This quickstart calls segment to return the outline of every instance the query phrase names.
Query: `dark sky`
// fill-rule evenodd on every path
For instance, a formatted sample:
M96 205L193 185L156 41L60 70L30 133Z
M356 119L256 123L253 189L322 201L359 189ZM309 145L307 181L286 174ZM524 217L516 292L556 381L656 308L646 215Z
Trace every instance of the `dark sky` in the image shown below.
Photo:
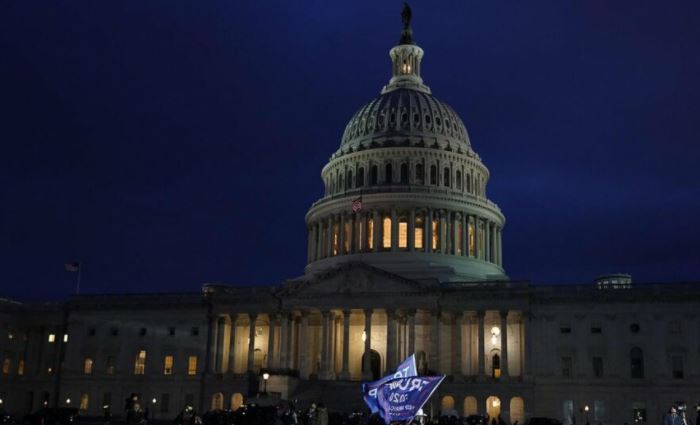
M356 109L377 95L390 76L389 49L399 40L400 1L120 1L4 1L0 9L0 296L28 299L63 298L73 292L75 275L63 271L64 261L82 260L84 292L199 291L202 283L271 284L302 274L306 252L305 212L322 193L320 170L339 143L344 126ZM437 97L451 105L465 120L474 147L492 173L487 193L505 212L504 261L509 276L539 283L586 283L599 273L628 272L638 281L700 280L700 139L700 4L697 0L477 1L419 1L412 1L414 37L425 50L422 75Z

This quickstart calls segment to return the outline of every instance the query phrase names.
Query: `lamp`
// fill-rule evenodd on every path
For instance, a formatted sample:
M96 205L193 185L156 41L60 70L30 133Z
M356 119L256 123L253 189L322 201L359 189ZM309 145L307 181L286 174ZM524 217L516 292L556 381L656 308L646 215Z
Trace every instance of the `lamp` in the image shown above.
M498 341L498 337L500 334L500 328L497 326L493 326L491 329L491 339L492 345L496 345Z
M157 399L155 397L152 399L152 403L155 404L157 403Z
M267 395L267 383L270 376L271 375L267 372L265 372L262 374L264 385L263 394Z
M366 342L367 338L367 334L365 330L364 329L362 333L362 337L361 337L363 342Z
M71 403L71 399L70 398L66 398L66 404L70 404Z

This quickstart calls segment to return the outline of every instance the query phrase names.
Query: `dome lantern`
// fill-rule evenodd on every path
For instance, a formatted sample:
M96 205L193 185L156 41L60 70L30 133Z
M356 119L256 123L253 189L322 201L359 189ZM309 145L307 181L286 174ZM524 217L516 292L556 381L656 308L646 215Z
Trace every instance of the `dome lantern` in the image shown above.
M405 3L402 14L403 28L399 44L393 47L389 52L392 63L392 77L388 85L384 86L382 90L382 94L387 93L400 88L408 88L430 94L430 88L424 84L420 75L421 67L421 62L424 52L414 41L412 37L412 31L410 23L412 13L410 7Z

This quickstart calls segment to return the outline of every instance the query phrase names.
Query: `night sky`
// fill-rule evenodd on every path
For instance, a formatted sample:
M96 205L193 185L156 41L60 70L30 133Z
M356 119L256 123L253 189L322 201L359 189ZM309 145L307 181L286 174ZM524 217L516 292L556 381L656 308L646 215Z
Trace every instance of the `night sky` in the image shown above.
M305 212L322 194L320 170L338 146L345 124L359 107L373 98L390 77L389 49L397 42L401 31L400 1L133 1L3 1L0 9L0 296L29 300L62 299L73 293L76 275L63 270L64 261L83 261L82 292L197 292L206 281L250 285L276 284L302 274L306 258ZM422 74L435 95L457 110L468 128L473 146L492 173L487 194L505 213L504 260L508 276L538 283L589 283L596 274L630 272L636 281L700 280L700 138L700 4L697 0L479 1L412 1L414 38L425 51Z

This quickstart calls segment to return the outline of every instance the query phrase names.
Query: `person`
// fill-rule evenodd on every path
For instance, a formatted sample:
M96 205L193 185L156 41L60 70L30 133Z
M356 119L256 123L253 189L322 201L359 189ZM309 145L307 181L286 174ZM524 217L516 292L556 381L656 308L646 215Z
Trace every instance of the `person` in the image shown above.
M329 419L328 412L323 403L319 403L318 408L318 419L317 424L320 425L328 425L329 421Z
M283 425L297 425L297 416L294 407L293 403L288 403L284 411L283 412L281 417Z
M682 419L677 413L676 407L672 406L669 411L664 417L662 425L686 425Z
M317 407L315 403L312 403L307 412L306 417L306 424L309 425L318 425L318 414Z
M140 403L137 401L132 404L132 407L128 410L127 414L126 423L128 425L145 425L144 414L142 410L141 411Z

